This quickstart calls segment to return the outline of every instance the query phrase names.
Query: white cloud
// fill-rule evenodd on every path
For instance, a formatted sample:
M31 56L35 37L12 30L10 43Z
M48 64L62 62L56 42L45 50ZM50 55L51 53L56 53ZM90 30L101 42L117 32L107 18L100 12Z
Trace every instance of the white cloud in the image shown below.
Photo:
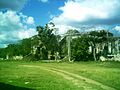
M48 0L38 0L44 3L48 2Z
M26 24L34 24L34 18L32 17L28 17L26 22L28 23Z
M77 29L77 28L71 26L63 25L56 25L55 27L59 29L56 33L59 34L63 34L67 32L68 30L72 29L74 29L72 30Z
M0 47L7 47L7 45L5 44L0 44Z
M1 44L0 46L4 45L3 46L3 47L11 43L14 43L21 39L30 37L36 34L37 34L36 30L34 29L32 23L33 25L34 21L33 17L29 17L25 15L24 15L21 13L17 13L14 11L8 11L4 13L2 12L0 12L0 44ZM30 19L32 18L33 20ZM32 25L29 25L30 24Z
M53 21L58 21L59 24L62 21L66 23L72 22L76 22L83 23L88 22L93 20L94 21L90 23L96 23L94 22L98 23L96 21L97 19L100 23L102 19L106 20L112 18L113 18L119 14L116 12L119 8L120 10L120 6L119 2L120 2L119 0L108 0L110 1L106 0L85 0L83 1L79 0L79 3L78 0L76 1L70 1L70 0L64 4L66 5L64 6L59 8L59 11L60 9L63 13L57 17L54 18Z
M14 25L18 23L20 20L19 16L17 16L15 12L9 11L8 11L5 13L0 12L0 26L3 26L10 23L14 24ZM14 17L14 18L13 19L13 17Z
M120 26L116 26L114 29L120 32Z
M30 28L26 31L27 30L21 30L18 34L20 39L27 38L31 37L32 36L37 34L36 30L34 28Z
M119 12L120 8L120 0L68 0L68 1L64 3L66 4L58 9L63 12L58 16L55 16L51 21L55 23L57 25L72 26L70 27L80 28L81 25L96 25L113 24L120 23L120 16Z

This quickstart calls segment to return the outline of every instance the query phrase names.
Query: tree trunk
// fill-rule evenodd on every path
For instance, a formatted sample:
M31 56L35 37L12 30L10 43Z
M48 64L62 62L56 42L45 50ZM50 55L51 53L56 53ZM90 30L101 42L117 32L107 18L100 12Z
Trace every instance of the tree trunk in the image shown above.
M95 62L96 60L96 52L95 47L94 45L93 51L93 55Z

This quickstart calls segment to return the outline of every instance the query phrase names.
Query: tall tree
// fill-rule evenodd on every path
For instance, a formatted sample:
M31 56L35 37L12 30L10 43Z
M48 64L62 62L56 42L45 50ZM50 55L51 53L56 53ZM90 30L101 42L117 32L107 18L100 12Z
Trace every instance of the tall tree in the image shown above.
M46 24L45 27L38 26L37 28L38 34L39 43L37 51L38 55L40 58L41 59L48 59L48 54L50 51L50 55L51 53L52 55L56 53L58 50L58 41L57 37L53 32L55 28L50 28L48 24ZM54 24L53 23L49 23L53 25L52 27L54 27Z
M73 39L72 42L71 48L72 54L72 59L74 59L74 61L85 61L89 60L89 55L88 51L89 47L88 38L86 34L82 34L84 35L80 35L79 37Z

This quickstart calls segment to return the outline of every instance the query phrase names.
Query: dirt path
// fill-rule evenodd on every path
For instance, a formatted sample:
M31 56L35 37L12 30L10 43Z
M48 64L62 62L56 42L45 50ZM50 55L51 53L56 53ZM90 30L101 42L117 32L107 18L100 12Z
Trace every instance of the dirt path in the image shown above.
M50 72L52 72L61 76L65 79L68 80L78 87L82 87L83 89L84 90L98 90L98 88L101 88L99 90L117 90L113 88L102 84L102 83L96 81L91 79L86 78L77 74L71 73L64 70L57 69L55 68L50 68L49 66L49 68L41 66L27 65L22 65L20 66L29 67L33 67L40 68L46 70Z

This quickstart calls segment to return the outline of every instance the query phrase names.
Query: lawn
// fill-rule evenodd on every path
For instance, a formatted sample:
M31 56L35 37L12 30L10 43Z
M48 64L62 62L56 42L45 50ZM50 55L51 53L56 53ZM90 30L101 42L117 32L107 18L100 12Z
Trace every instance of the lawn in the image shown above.
M0 61L0 90L42 90L108 90L110 86L111 90L120 90L120 63L116 62L84 62L66 63L49 63L35 62L9 61ZM104 86L109 86L106 88L102 88L102 84ZM95 81L95 83L91 81L90 80L94 80ZM81 77L84 77L83 80ZM98 84L96 82L97 82L99 82ZM86 79L91 79L89 80Z

